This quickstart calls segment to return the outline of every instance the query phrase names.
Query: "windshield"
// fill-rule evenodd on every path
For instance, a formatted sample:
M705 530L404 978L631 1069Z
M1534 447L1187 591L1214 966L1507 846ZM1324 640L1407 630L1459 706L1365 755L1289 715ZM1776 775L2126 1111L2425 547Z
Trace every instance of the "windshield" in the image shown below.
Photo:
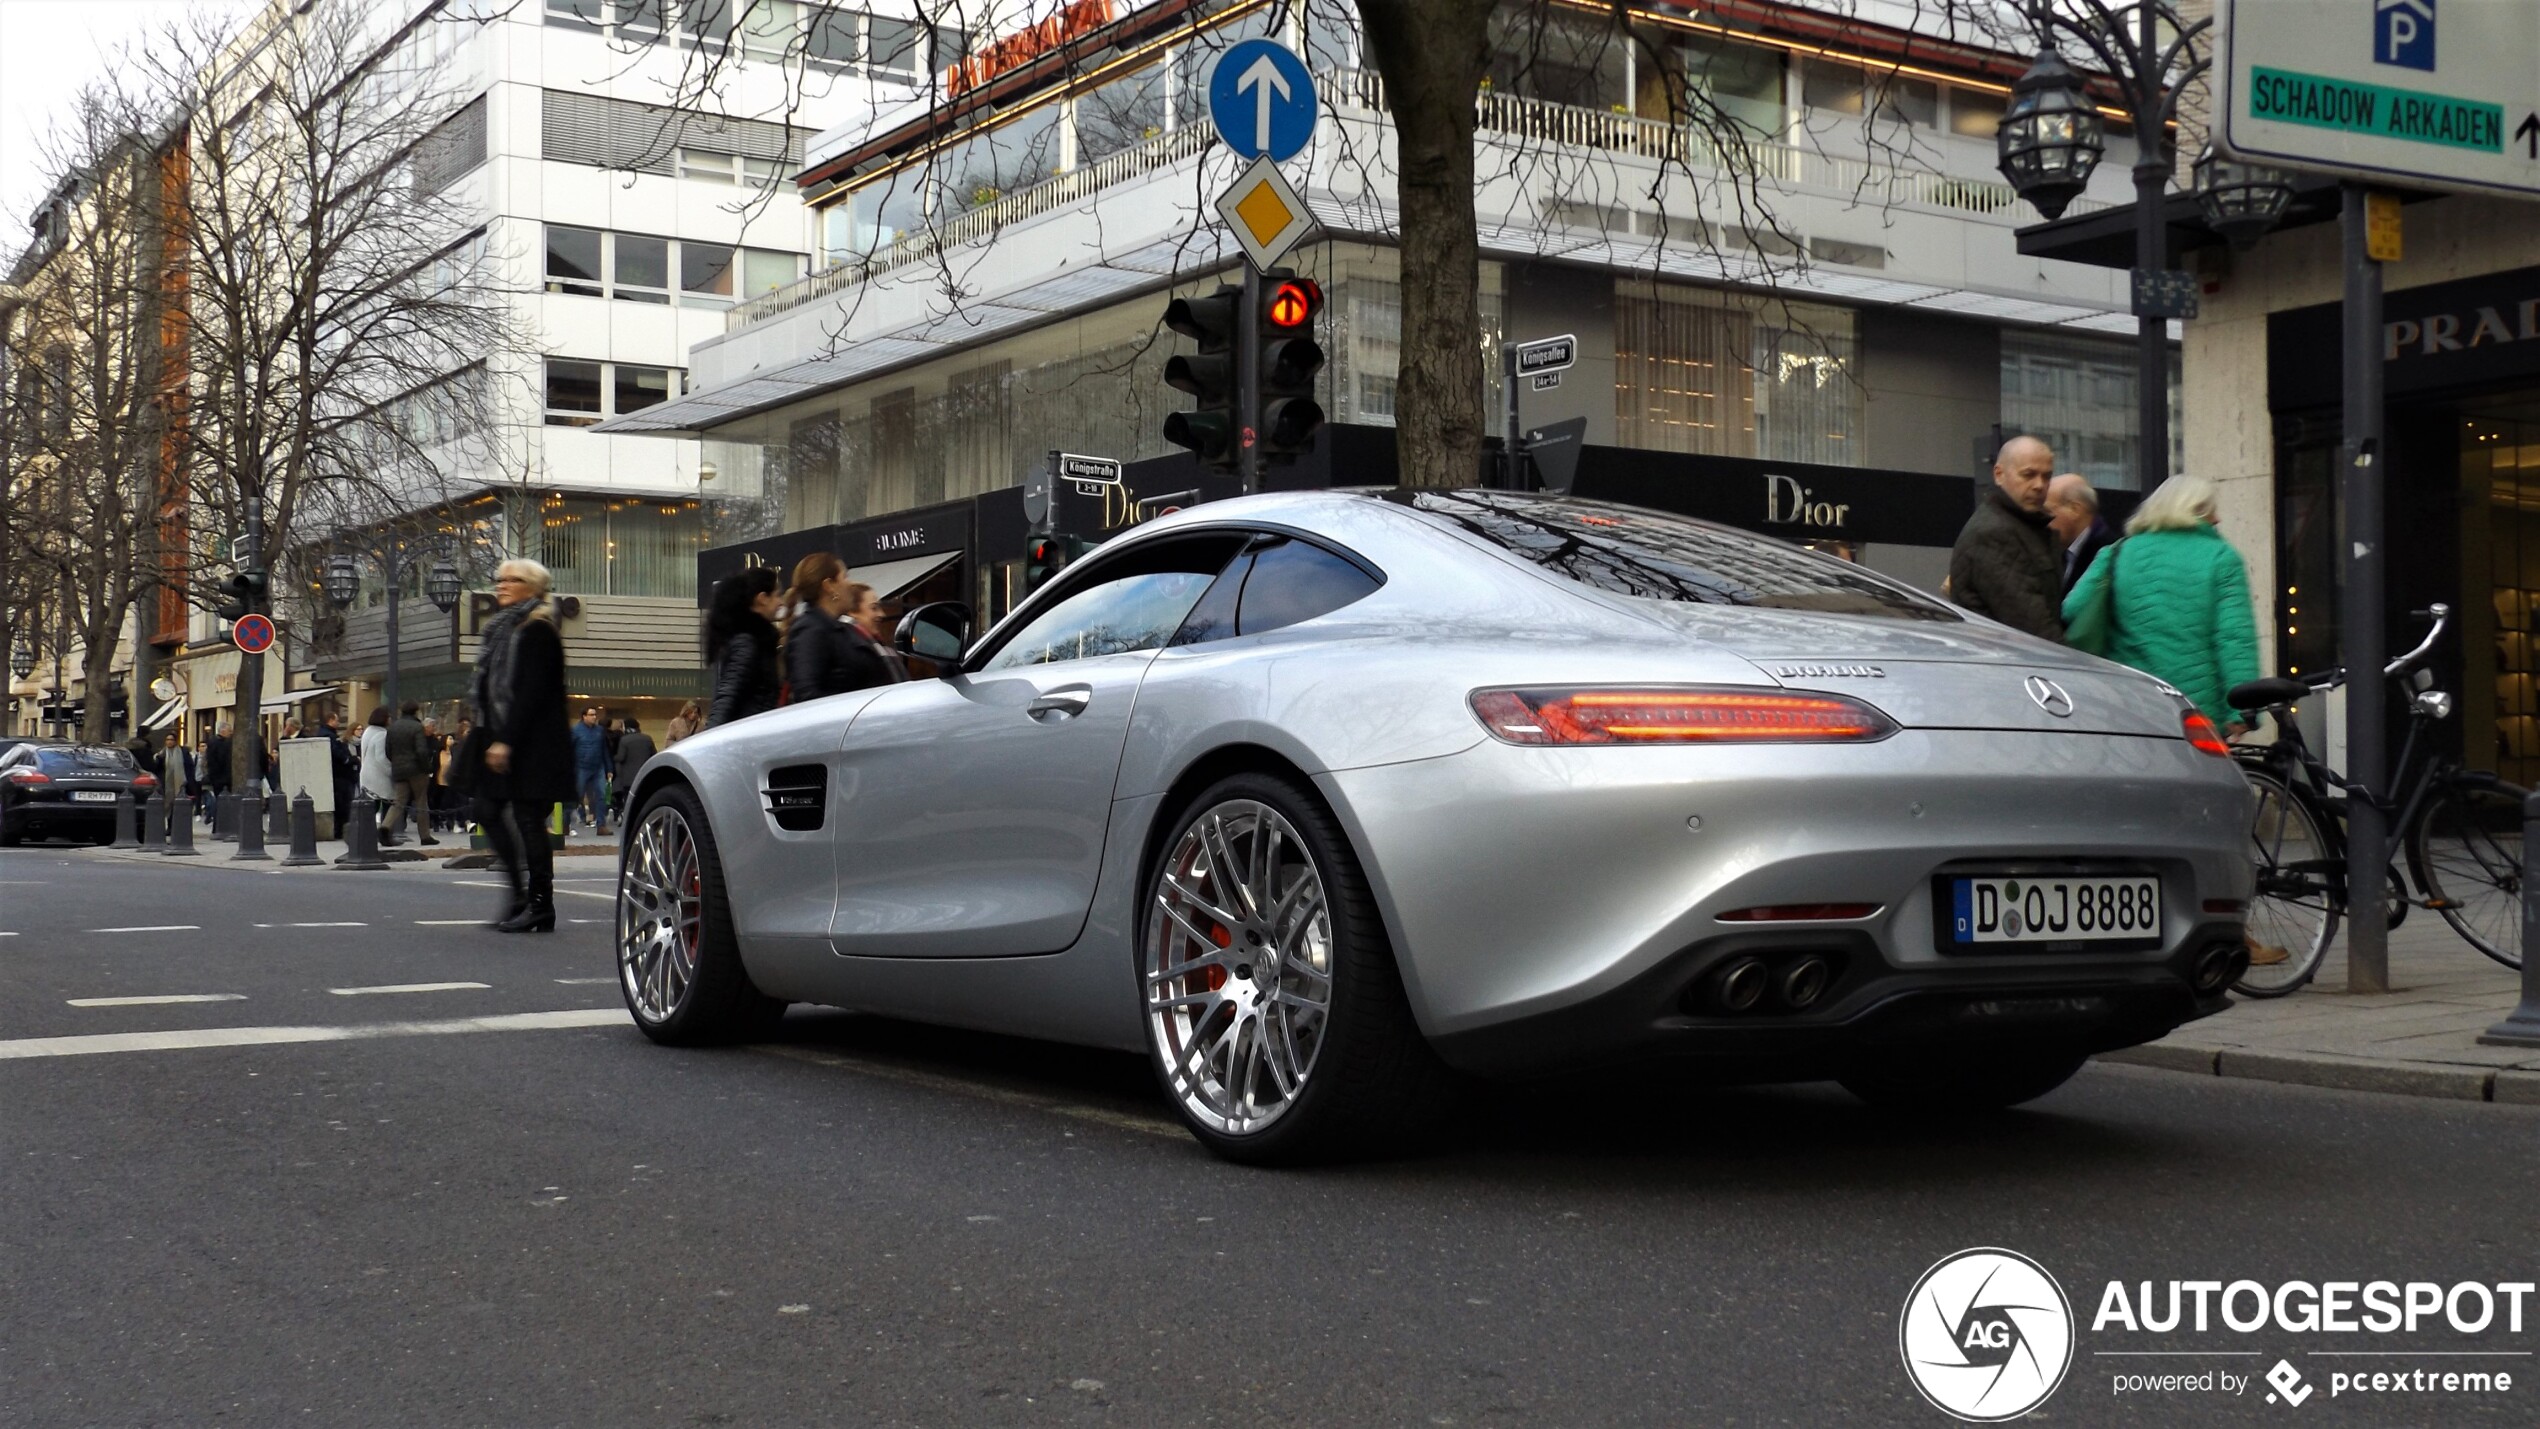
M1626 505L1562 496L1467 490L1399 492L1392 498L1453 525L1474 539L1513 554L1553 573L1614 594L1655 601L1775 608L1917 621L1956 622L1963 617L1939 601L1881 582L1847 561L1732 528Z
M128 773L136 767L133 758L127 750L108 748L48 748L36 751L37 766L43 772L51 775Z

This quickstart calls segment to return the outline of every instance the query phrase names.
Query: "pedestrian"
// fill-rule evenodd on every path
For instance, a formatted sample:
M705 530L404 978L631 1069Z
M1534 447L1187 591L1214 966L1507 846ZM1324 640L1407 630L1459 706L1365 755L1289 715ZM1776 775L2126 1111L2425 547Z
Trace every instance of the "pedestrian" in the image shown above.
M858 648L851 670L849 688L859 689L882 684L905 682L908 676L904 659L888 639L890 619L877 592L870 585L851 584L848 599L851 614L846 624Z
M205 801L206 823L216 822L216 801L230 793L233 787L233 737L231 723L222 720L207 742L203 776L209 797Z
M393 790L383 841L384 846L397 844L410 811L422 845L438 844L430 825L434 748L424 722L419 717L420 703L406 700L400 708L398 717L387 725L386 748Z
M667 748L694 734L702 725L702 712L698 701L692 699L685 702L668 724L663 747Z
M641 730L639 723L634 717L623 720L623 730L616 756L613 796L618 806L617 812L622 827L625 814L625 801L642 767L656 752L653 740Z
M2103 613L2107 657L2161 679L2178 689L2228 736L2248 728L2224 698L2229 688L2260 677L2256 628L2244 561L2218 530L2217 494L2211 481L2183 474L2170 478L2140 505L2126 525L2126 537L2095 561L2063 606L2067 617L2086 624Z
M363 791L369 794L374 804L372 815L375 822L384 817L396 796L396 780L389 748L392 719L387 705L379 704L371 709L358 739L358 781Z
M322 717L321 733L328 742L330 780L336 836L343 837L346 822L350 816L353 790L358 776L358 754L344 737L341 712L329 708Z
M2051 448L2035 437L2021 436L2004 443L1993 466L1993 485L1984 491L1952 549L1948 578L1952 600L1964 608L2040 638L2060 643L2064 633L2059 609L2062 590L2060 553L2048 524L2044 498L2054 465Z
M704 632L705 662L712 675L707 727L715 727L777 708L779 691L777 668L779 637L772 619L781 606L777 572L765 567L753 567L719 581L713 593Z
M2113 543L2115 536L2100 515L2096 490L2084 475L2066 472L2053 478L2048 487L2046 506L2050 527L2062 551L2062 594L2068 595L2100 551Z
M500 607L483 623L478 663L471 684L471 703L480 722L460 775L473 797L476 817L511 880L511 902L490 926L506 932L551 932L555 926L553 856L546 829L549 812L574 792L574 749L567 725L563 644L547 594L553 580L545 565L517 557L498 567L493 591Z
M180 794L191 796L198 792L197 774L191 751L183 745L180 732L171 728L165 735L162 749L155 763L160 790L165 800L172 801Z
M788 703L800 703L882 682L871 678L858 679L853 666L870 664L870 654L849 628L857 592L869 593L870 588L850 582L847 565L832 551L815 551L798 561L784 602L792 612L782 639Z
M444 825L446 794L442 781L446 758L447 740L442 736L438 715L424 715L421 719L422 734L419 745L425 756L425 784L427 796L424 812L421 817L423 830L428 835L439 831ZM424 842L439 842L427 837Z
M572 727L571 736L574 757L575 801L578 810L598 835L609 833L606 782L609 766L602 710L594 704L584 710L581 720Z

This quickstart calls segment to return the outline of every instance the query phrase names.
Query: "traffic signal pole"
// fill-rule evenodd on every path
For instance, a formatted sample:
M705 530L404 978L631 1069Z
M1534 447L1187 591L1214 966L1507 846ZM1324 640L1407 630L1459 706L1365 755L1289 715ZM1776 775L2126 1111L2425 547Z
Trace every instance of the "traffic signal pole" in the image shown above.
M1242 283L1234 348L1236 408L1235 452L1242 493L1248 495L1259 492L1260 454L1259 445L1262 414L1260 358L1261 338L1262 273L1248 261L1242 265Z

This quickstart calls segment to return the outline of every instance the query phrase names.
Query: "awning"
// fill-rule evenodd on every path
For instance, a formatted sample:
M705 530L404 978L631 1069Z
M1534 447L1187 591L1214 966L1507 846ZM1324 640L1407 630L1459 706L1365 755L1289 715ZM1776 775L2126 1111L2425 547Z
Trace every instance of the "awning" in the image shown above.
M872 586L878 599L890 599L919 584L938 571L960 558L960 553L952 552L920 556L853 567L849 572L850 580Z
M143 729L154 730L167 726L184 714L187 709L187 702L184 696L179 696L162 705L142 725Z
M289 709L310 699L335 694L339 687L326 686L287 691L281 694L265 697L260 703L260 710L266 714Z

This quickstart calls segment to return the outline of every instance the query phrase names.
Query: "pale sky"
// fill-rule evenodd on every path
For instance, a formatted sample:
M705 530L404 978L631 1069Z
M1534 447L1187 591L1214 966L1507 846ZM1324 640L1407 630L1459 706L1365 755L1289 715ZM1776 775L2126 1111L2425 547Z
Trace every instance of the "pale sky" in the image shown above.
M123 41L148 34L193 10L236 11L245 7L236 0L0 0L0 270L28 240L27 218L46 188L41 146L54 114L101 74Z

